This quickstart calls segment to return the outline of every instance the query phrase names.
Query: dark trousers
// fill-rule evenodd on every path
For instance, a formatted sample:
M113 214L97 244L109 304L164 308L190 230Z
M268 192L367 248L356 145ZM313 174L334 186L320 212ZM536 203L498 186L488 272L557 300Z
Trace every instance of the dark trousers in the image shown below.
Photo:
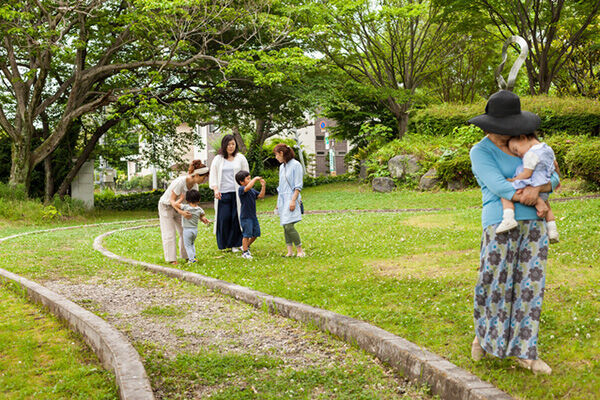
M231 192L227 193L221 193L221 198L218 202L217 222L216 233L217 244L219 249L223 249L242 246L242 234L237 213L236 197L235 192Z

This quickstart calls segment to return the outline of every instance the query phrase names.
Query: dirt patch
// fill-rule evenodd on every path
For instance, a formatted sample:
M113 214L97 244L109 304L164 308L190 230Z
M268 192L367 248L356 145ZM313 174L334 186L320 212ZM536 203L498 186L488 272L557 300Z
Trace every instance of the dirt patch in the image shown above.
M423 253L414 255L409 255L391 260L377 260L367 264L380 276L423 279L424 278L453 276L472 273L478 265L478 251L470 249L459 251L450 251Z

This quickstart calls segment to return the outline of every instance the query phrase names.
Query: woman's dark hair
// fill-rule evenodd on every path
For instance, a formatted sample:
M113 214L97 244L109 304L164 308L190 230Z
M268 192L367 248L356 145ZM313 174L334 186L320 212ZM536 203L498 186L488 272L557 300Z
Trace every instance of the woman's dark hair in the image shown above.
M237 183L241 185L242 181L248 176L251 174L247 171L241 170L235 175L235 179Z
M279 143L281 144L278 144L274 147L273 152L276 153L282 152L284 160L287 164L291 159L295 157L295 153L293 149L289 146L283 143Z
M191 203L199 203L201 199L200 191L193 189L186 191L186 197L185 195L186 202Z
M202 168L207 166L201 162L203 161L199 160L192 160L190 164L188 170L188 174L192 174L196 169L199 169ZM201 174L200 176L208 175L208 172L204 173L206 174Z
M228 134L222 137L221 146L218 152L218 154L226 158L229 156L227 152L227 145L232 141L236 142L236 147L232 155L234 156L237 154L238 150L238 146L237 141L236 141L234 136L230 134Z

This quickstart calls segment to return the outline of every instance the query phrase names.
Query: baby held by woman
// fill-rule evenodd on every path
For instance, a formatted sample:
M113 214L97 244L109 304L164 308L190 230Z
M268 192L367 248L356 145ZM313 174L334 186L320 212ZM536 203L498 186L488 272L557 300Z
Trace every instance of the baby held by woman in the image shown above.
M522 189L527 186L540 186L550 182L550 178L553 172L558 168L552 148L546 144L539 141L535 134L530 134L511 137L508 142L508 146L511 152L522 159L523 163L516 171L514 177L506 180L510 181L515 189ZM539 216L545 218L547 225L549 241L554 244L559 241L559 237L554 214L551 209L548 201L549 193L539 193L538 203L535 206ZM514 205L512 201L501 198L503 210L503 220L496 229L496 233L500 233L508 231L517 227L514 211Z

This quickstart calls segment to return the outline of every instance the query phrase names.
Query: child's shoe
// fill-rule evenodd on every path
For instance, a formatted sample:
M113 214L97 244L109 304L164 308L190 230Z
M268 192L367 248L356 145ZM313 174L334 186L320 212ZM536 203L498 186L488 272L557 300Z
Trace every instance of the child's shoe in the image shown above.
M242 258L249 259L253 259L252 255L251 254L248 250L247 250L242 253Z
M549 242L552 243L558 243L559 241L559 234L556 228L552 229L549 229L548 232Z
M191 263L197 263L197 259L195 258L191 258L193 259L189 259L188 262Z
M559 241L559 236L557 228L556 223L555 221L550 221L548 222L547 223L547 228L549 240L550 243L558 243Z
M495 233L502 233L513 229L517 227L518 225L517 221L513 218L511 219L503 219L502 221L496 229Z
M233 247L232 246L231 251L235 253L235 252L239 252L242 251L241 247Z

